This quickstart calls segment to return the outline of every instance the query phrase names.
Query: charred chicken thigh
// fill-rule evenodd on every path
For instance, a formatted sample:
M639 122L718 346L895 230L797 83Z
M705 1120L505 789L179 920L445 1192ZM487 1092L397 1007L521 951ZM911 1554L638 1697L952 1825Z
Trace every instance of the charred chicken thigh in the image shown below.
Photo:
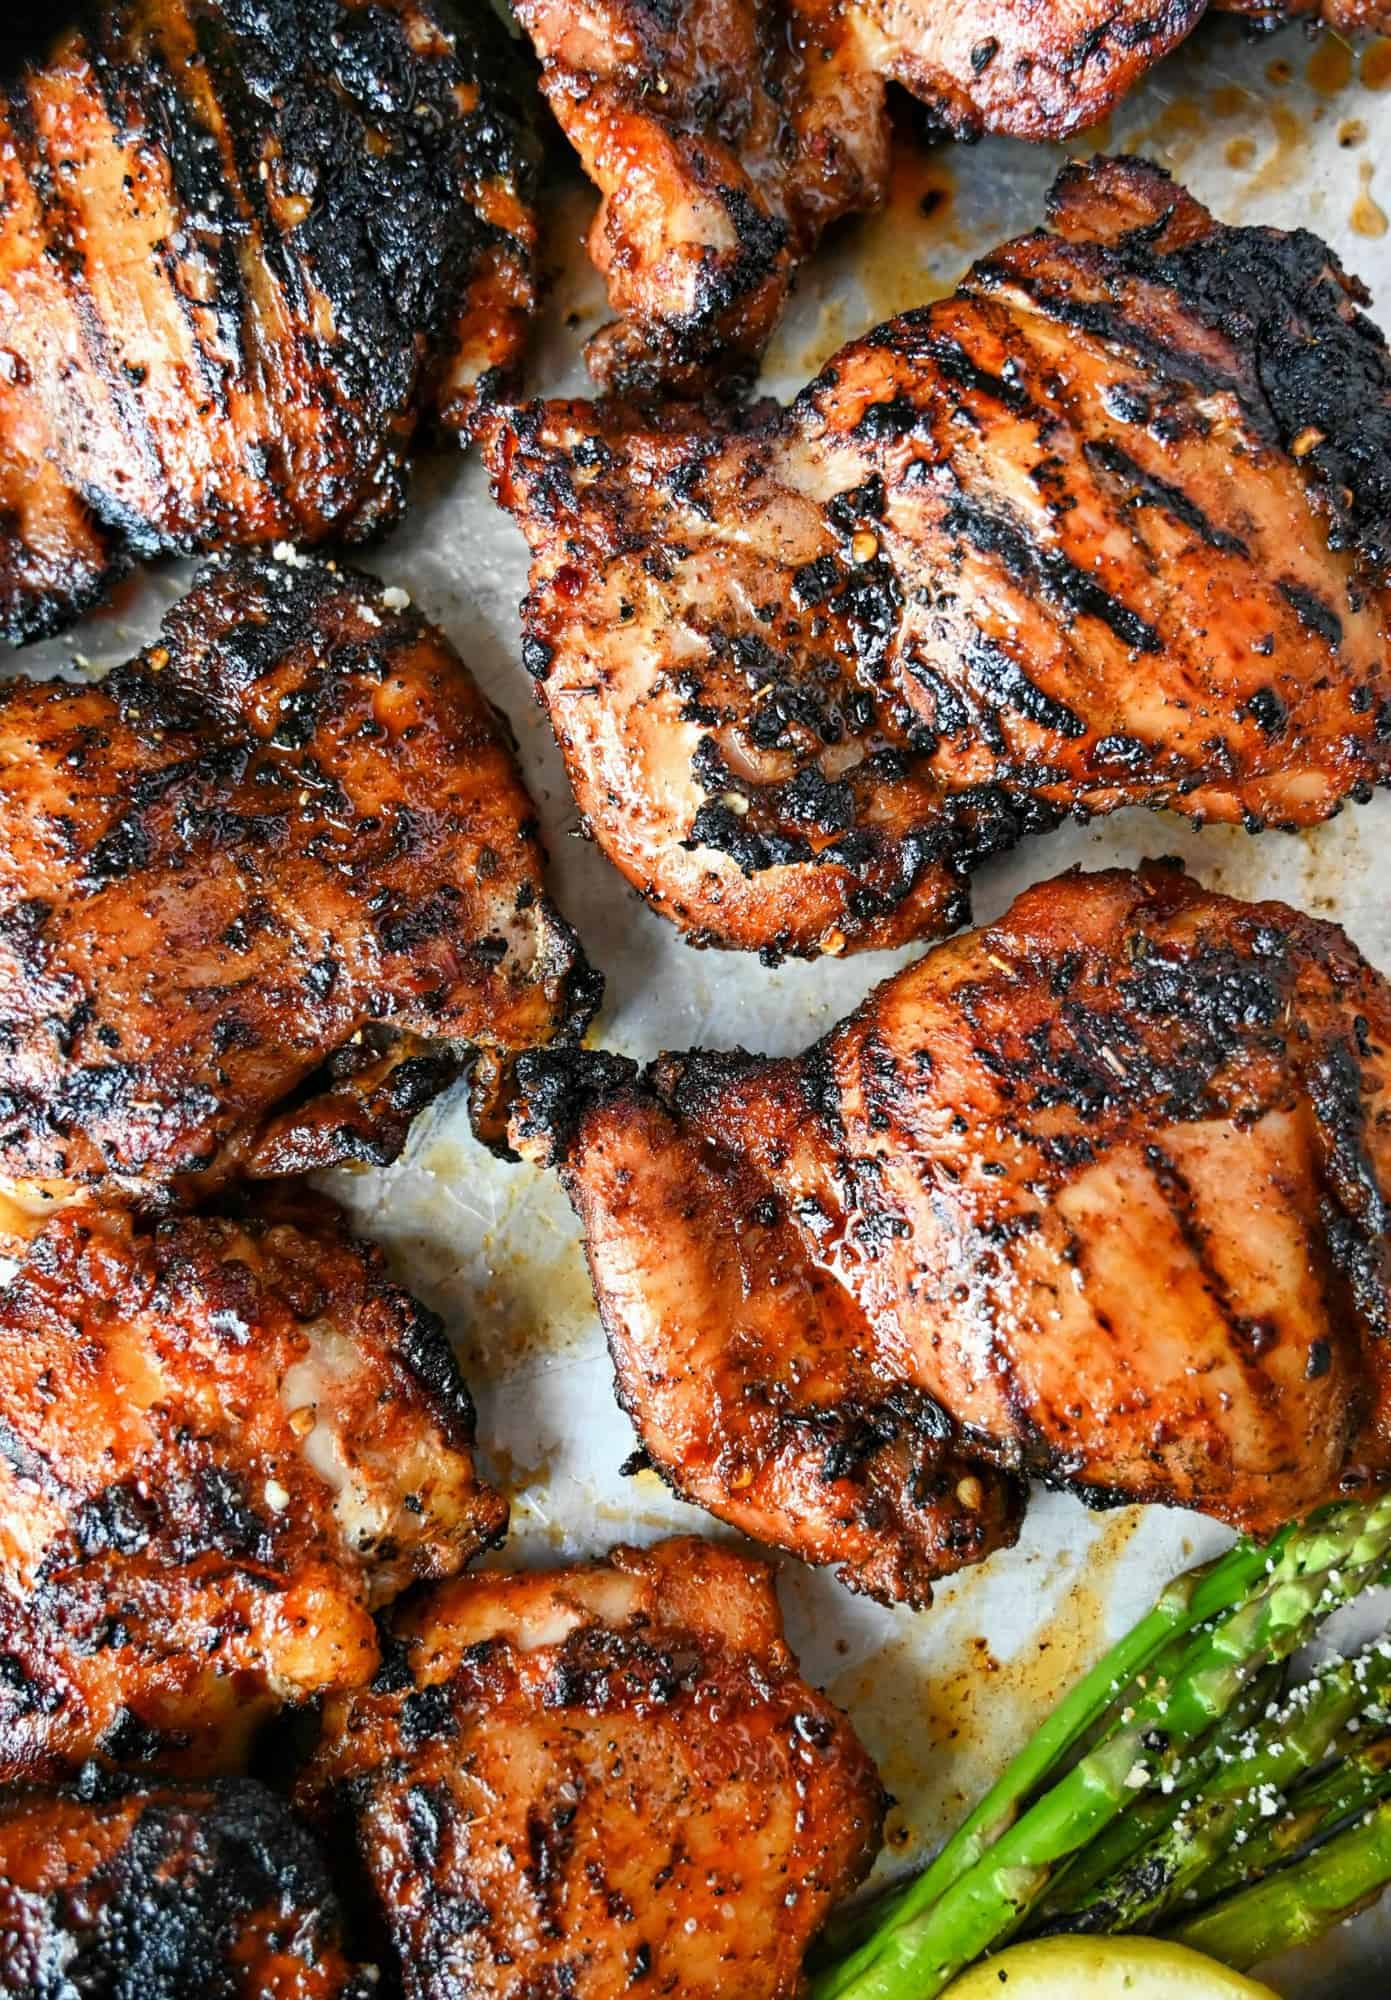
M200 1786L148 1780L143 1783L51 1793L24 1790L0 1800L0 1994L16 2000L265 2000L371 2000L377 1989L375 1968L355 1966L344 1948L342 1914L316 1846L280 1800L261 1786L243 1779Z
M881 203L891 166L886 84L905 85L946 132L966 139L987 131L1055 141L1105 117L1151 66L1188 35L1206 10L1206 0L1051 0L977 0L954 8L922 0L716 0L585 0L517 0L516 10L541 59L544 94L601 196L588 244L618 318L589 343L590 368L606 388L716 386L751 370L777 321L793 274L830 222ZM1229 0L1227 9L1274 21L1318 15L1344 33L1391 31L1389 0L1293 0L1288 6Z
M446 641L394 592L325 565L244 555L212 566L166 620L160 642L95 685L13 680L0 689L0 1151L11 1227L50 1201L115 1176L151 1199L180 1182L200 1193L236 1172L271 1177L344 1161L390 1160L417 1110L472 1061L477 1126L497 1138L511 1051L582 1032L599 985L545 894L536 819L503 725Z
M785 954L890 945L962 922L966 873L981 857L1064 817L1141 804L1252 826L1312 824L1385 777L1391 759L1391 357L1357 304L1365 294L1312 234L1223 226L1156 168L1123 159L1067 169L1052 191L1049 228L1018 239L974 267L955 296L897 319L844 348L793 404L714 423L693 410L555 401L497 413L485 428L496 493L525 530L533 555L524 644L589 827L632 885L695 940Z
M535 149L526 92L511 80L508 42L485 0L464 0L461 16L432 0L105 0L49 56L0 80L0 636L22 642L75 617L136 557L244 544L358 539L390 522L402 506L406 452L423 411L461 428L517 355L533 295Z
M1252 905L1205 892L1172 868L1063 877L1025 892L998 924L939 947L883 985L840 1027L796 1060L697 1053L662 1058L644 1078L612 1056L533 1057L521 1137L556 1160L580 1218L622 1397L652 1461L684 1496L880 1595L923 1600L951 1549L922 1526L944 1505L981 1521L961 1560L989 1547L997 1474L1037 1476L1097 1503L1160 1502L1189 1506L1260 1532L1391 1469L1391 1247L1391 991L1337 930L1275 903ZM952 1467L947 1481L908 1475L902 1458L934 1449ZM960 1476L971 1455L991 1472Z
M601 1565L546 1574L479 1577L447 1586L394 1619L396 1650L371 1690L327 1703L322 1743L303 1795L354 1820L359 1850L396 1948L407 2000L526 2000L541 1993L604 2000L631 1990L709 2000L792 2000L807 1946L833 1901L866 1873L878 1843L883 1798L872 1765L841 1714L797 1676L766 1567L700 1541L677 1539L645 1552L617 1548Z
M349 1237L329 1204L304 1196L297 1206L142 1223L125 1210L84 1204L50 1220L0 1299L0 1781L45 1777L95 1758L111 1766L158 1762L187 1770L236 1769L253 1731L275 1705L370 1681L380 1658L372 1612L415 1579L448 1576L504 1533L508 1509L473 1466L473 1409L438 1320L388 1280L379 1253Z

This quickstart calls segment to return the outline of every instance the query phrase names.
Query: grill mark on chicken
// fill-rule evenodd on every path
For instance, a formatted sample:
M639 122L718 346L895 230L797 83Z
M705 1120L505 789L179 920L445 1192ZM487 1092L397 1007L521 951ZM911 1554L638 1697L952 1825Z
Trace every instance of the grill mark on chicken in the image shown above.
M814 1507L784 1504L802 1490L786 1457L776 1482L744 1479L749 1402L807 1380L810 1342L826 1411L842 1399L847 1422L905 1390L926 1398L949 1475L934 1498L977 1526L957 1558L976 1561L1013 1535L1019 1507L998 1473L1033 1475L1096 1504L1155 1502L1191 1506L1258 1533L1391 1469L1391 1382L1383 1347L1391 1310L1387 1225L1391 1164L1391 993L1339 931L1274 903L1243 905L1159 866L1048 882L1026 892L995 926L938 948L879 988L854 1015L800 1058L665 1055L648 1071L574 1055L528 1057L516 1142L556 1163L577 1212L623 1398L650 1460L690 1500L813 1561L846 1562L849 1580L882 1596L924 1600L931 1578L954 1565L950 1535L924 1549L910 1508L883 1513L869 1538L852 1505L832 1529ZM739 1217L764 1206L783 1232L776 1255L743 1251ZM808 1440L800 1469L808 1486L822 1462ZM1226 1224L1235 1206L1248 1220L1237 1238Z
M251 219L225 172L220 175L221 149L217 132L203 113L202 90L190 73L182 98L169 62L158 47L150 47L146 57L148 107L177 207L197 232L201 255L212 258L216 274L212 301L195 301L180 284L178 251L166 241L156 251L186 334L186 352L196 376L198 393L209 400L224 418L230 413L227 375L199 322L199 310L209 314L215 327L217 348L242 370L249 360L247 339L253 302L242 273L237 231L223 230L210 242L212 220L224 201L236 200L242 229L252 229ZM90 48L89 59L109 125L116 134L127 138L128 83L125 72L99 44ZM262 238L252 230L256 251L262 250Z
M274 1993L277 2000L370 2000L377 1991L376 1968L354 1964L346 1945L344 1916L323 1861L308 1833L269 1790L247 1779L230 1779L204 1786L155 1780L12 1792L0 1804L0 1985L13 1995L139 1995L141 2000L238 2000L241 1995Z
M104 388L126 443L141 461L148 479L157 480L162 468L153 434L129 379L122 374L109 347L106 328L87 278L86 259L78 246L76 223L35 120L34 108L21 84L11 94L9 103L10 127L17 158L42 209L50 257L62 269L87 364Z
M1224 1277L1213 1260L1209 1238L1195 1191L1174 1159L1157 1143L1144 1148L1144 1161L1153 1183L1165 1200L1175 1232L1194 1265L1211 1306L1221 1318L1234 1354L1242 1354L1248 1345L1250 1322L1237 1308ZM1246 1387L1258 1387L1258 1378L1248 1377ZM1081 1254L1085 1258L1085 1242L1078 1238Z
M617 316L588 345L590 369L607 390L633 391L658 382L685 392L723 386L752 370L775 323L797 265L838 217L878 206L887 192L890 152L886 84L901 84L925 105L929 124L962 139L989 131L1054 141L1105 118L1148 68L1186 38L1206 11L1204 0L1078 0L1030 10L985 0L955 12L914 0L690 0L656 7L648 0L519 0L517 12L542 61L542 90L601 196L588 244ZM1283 8L1226 0L1224 10L1256 14L1264 24L1313 15L1345 33L1391 31L1391 8L1382 0L1296 0Z
M1031 589L1059 607L1070 621L1082 615L1098 618L1133 654L1159 653L1162 641L1152 625L1097 585L1095 581L1055 551L1045 550L1003 512L994 512L963 494L950 500L941 523L946 535L961 538L984 556L996 558L1008 578ZM1065 710L1066 722L1050 724L1066 734L1082 733L1086 726Z
M0 1538L0 1781L27 1782L86 1766L158 1762L186 1770L237 1769L252 1735L277 1705L370 1680L380 1658L371 1613L413 1580L450 1575L505 1532L506 1504L475 1473L473 1406L437 1317L388 1281L381 1254L352 1239L327 1202L300 1200L144 1225L124 1209L80 1205L51 1219L0 1296L0 1470L6 1525Z
M1391 615L1385 525L1391 509L1391 361L1360 307L1362 289L1311 236L1222 226L1160 171L1136 161L1095 161L1062 174L1049 201L1054 228L1022 237L973 270L955 297L904 315L841 351L793 403L714 420L693 408L551 402L495 412L482 426L493 486L531 544L525 655L557 734L585 822L633 887L695 940L778 954L888 946L962 921L968 872L983 858L1064 818L1141 804L1255 828L1315 824L1391 771Z
M368 579L315 563L242 556L211 566L166 620L160 643L95 686L14 680L0 690L0 969L6 1028L0 1039L0 1166L13 1193L44 1198L117 1177L151 1201L212 1188L236 1171L271 1177L350 1159L390 1161L423 1105L471 1066L476 1130L500 1144L517 1048L583 1033L602 988L544 891L538 827L502 724L440 634Z
M477 403L495 394L518 353L534 295L536 145L506 39L484 4L468 4L456 32L431 0L270 0L109 0L60 41L46 63L17 68L0 92L0 129L8 138L2 251L9 276L0 334L8 358L0 402L0 634L17 643L52 630L84 610L135 557L268 542L360 539L389 523L402 507L406 456L418 418L430 412L467 435Z
M1089 463L1115 479L1124 490L1128 504L1134 507L1152 506L1170 514L1179 524L1195 532L1209 548L1243 557L1250 553L1242 537L1213 525L1201 508L1181 487L1143 468L1113 439L1087 439L1082 447Z
M1050 277L1018 268L1014 260L996 256L980 259L971 267L970 282L988 298L995 290L1022 301L1039 318L1091 336L1128 354L1132 366L1146 372L1153 388L1194 389L1206 397L1223 392L1238 395L1244 385L1239 376L1196 346L1177 344L1168 328L1155 329L1130 317L1130 301L1073 296L1050 281ZM1266 413L1257 406L1256 419L1263 422Z
M1018 377L1017 364L1011 355L999 373L982 366L953 335L936 330L930 308L915 308L872 330L865 337L867 344L893 347L916 360L927 362L946 380L979 398L999 403L1008 413L1041 424L1047 420L1045 408L1034 401ZM1013 325L1008 315L986 300L982 300L982 320L1008 345L1019 340L1023 330Z
M798 1677L765 1566L691 1538L640 1551L620 1547L591 1567L477 1579L438 1591L392 1617L389 1660L370 1691L326 1704L322 1740L297 1793L307 1811L349 1831L393 1947L406 2000L516 2000L542 1994L597 2000L634 1988L699 2000L790 2000L801 1989L804 1952L831 1905L866 1873L878 1841L884 1801L872 1765L842 1714Z

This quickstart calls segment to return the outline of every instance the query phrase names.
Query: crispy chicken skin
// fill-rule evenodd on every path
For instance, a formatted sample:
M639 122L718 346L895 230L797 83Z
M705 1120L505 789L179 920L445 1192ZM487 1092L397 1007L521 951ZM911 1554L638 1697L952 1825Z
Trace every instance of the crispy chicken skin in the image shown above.
M778 2000L799 1992L802 1956L833 1901L866 1873L878 1844L883 1800L873 1767L842 1714L797 1676L765 1565L688 1538L643 1552L618 1547L601 1565L546 1574L480 1577L449 1585L395 1618L396 1650L372 1691L326 1704L323 1741L303 1794L349 1815L398 1955L407 2000L522 2000L542 1993L611 2000L632 1990L696 2000Z
M306 560L243 556L212 565L166 620L159 644L97 685L13 680L0 689L0 1165L19 1210L115 1175L151 1196L179 1182L199 1194L237 1171L263 1177L396 1155L414 1114L471 1061L479 1133L500 1138L510 1051L583 1032L601 986L544 893L538 826L503 723L440 633L373 581Z
M377 1990L375 1969L354 1965L343 1946L341 1910L312 1839L277 1798L257 1783L234 1779L203 1786L155 1781L116 1787L12 1794L0 1802L0 1994L12 2000L268 2000L370 2000Z
M112 0L89 8L89 27L65 35L47 61L14 71L0 93L0 636L23 642L72 619L137 556L276 541L355 540L390 523L402 506L407 449L423 408L462 428L517 355L533 298L535 149L526 94L509 76L515 59L485 0L465 0L459 22L433 0Z
M843 349L792 405L713 422L689 406L647 415L633 405L551 402L495 413L485 430L496 493L526 532L533 556L524 654L560 740L582 813L608 855L649 902L698 941L785 954L884 946L955 927L967 913L963 881L978 859L1066 816L1146 803L1203 819L1302 827L1367 793L1391 768L1391 357L1357 304L1366 294L1312 234L1222 226L1156 167L1116 159L1066 170L1050 196L1050 228L1018 239L975 267L954 297L900 317Z
M515 11L537 47L546 97L601 196L588 244L618 318L590 342L590 369L607 389L725 385L755 365L781 310L793 274L830 222L883 201L891 154L886 83L904 84L927 108L931 121L958 138L999 131L1034 140L1059 139L1105 117L1153 64L1189 34L1206 9L1201 0L981 0L955 7L917 0L674 0L517 0ZM1389 0L1293 0L1289 7L1230 0L1231 7L1271 25L1284 17L1317 15L1344 32L1391 31Z
M662 1058L644 1078L614 1057L532 1058L519 1138L556 1159L578 1212L623 1397L652 1460L688 1498L883 1595L924 1598L934 1565L917 1554L913 1486L887 1508L873 1485L874 1455L898 1447L885 1411L995 1468L1072 1488L1094 1504L1158 1502L1190 1506L1259 1533L1391 1468L1391 1252L1391 991L1338 930L1274 903L1251 905L1205 892L1170 866L1060 878L1027 891L998 924L940 947L877 989L856 1013L799 1059L696 1053ZM825 1518L858 1451L878 1533L900 1556L865 1562L854 1509L837 1537ZM794 1453L802 1490L827 1496L805 1519L782 1499Z
M330 1204L309 1195L275 1209L140 1222L127 1210L83 1204L48 1222L0 1298L0 1782L46 1777L94 1758L114 1767L152 1761L192 1771L236 1768L253 1732L275 1705L370 1681L380 1658L372 1612L415 1579L449 1576L506 1531L506 1502L482 1481L473 1462L473 1409L438 1319L388 1280L379 1252L350 1237Z

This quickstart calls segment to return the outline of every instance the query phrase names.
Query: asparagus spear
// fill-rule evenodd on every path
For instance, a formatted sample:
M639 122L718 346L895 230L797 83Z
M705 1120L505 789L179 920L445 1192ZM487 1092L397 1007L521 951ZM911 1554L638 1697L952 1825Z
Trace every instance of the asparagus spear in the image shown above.
M1331 1768L1308 1779L1290 1794L1285 1813L1260 1827L1244 1846L1230 1848L1189 1885L1191 1899L1204 1905L1263 1876L1289 1860L1300 1849L1324 1839L1351 1818L1391 1794L1391 1729L1375 1734L1344 1735L1333 1748Z
M1287 1701L1271 1710L1235 1741L1219 1748L1207 1779L1183 1810L1124 1866L1076 1898L1050 1928L1116 1932L1149 1929L1208 1868L1229 1851L1239 1855L1254 1831L1278 1813L1284 1792L1303 1775L1320 1765L1344 1728L1373 1707L1391 1683L1391 1647L1373 1646L1355 1657L1339 1661L1295 1689Z
M1175 1642L1240 1601L1288 1546L1295 1529L1286 1526L1267 1547L1242 1538L1218 1558L1171 1581L1147 1616L1109 1650L1055 1709L918 1878L878 1899L865 1916L873 1922L869 1938L856 1937L856 1945L879 1939L887 1929L925 1909L975 1862L1013 1821L1030 1795L1045 1785L1079 1741L1108 1717L1117 1699ZM812 1984L813 2000L836 2000L857 1973L858 1950L854 1956L832 1967Z
M1268 1553L1238 1544L1226 1576L1215 1582L1228 1558L1206 1571L1188 1595L1169 1599L1072 1693L924 1874L904 1892L874 1935L842 1964L823 1973L813 1983L814 2000L930 2000L958 1971L1011 1933L1043 1894L1057 1870L1227 1712L1253 1674L1298 1650L1326 1612L1348 1599L1378 1575L1391 1543L1391 1494L1367 1504L1334 1507L1283 1533ZM1021 1802L1047 1778L1130 1678L1137 1692L1114 1730L1019 1817ZM1164 1649L1185 1620L1196 1635L1167 1680L1144 1686L1137 1669ZM1190 1616L1201 1595L1204 1609Z
M1032 1936L1046 1929L1069 1927L1053 1922L1087 1905L1097 1887L1118 1878L1130 1862L1177 1819L1182 1812L1200 1798L1224 1757L1264 1712L1276 1692L1281 1670L1273 1667L1252 1678L1222 1722L1173 1775L1172 1789L1147 1792L1108 1826L1063 1869L1036 1910L1028 1930Z
M1311 1941L1376 1898L1391 1878L1391 1803L1383 1802L1356 1826L1326 1842L1307 1857L1227 1897L1165 1932L1170 1938L1204 1952L1237 1969L1245 1969L1290 1948Z

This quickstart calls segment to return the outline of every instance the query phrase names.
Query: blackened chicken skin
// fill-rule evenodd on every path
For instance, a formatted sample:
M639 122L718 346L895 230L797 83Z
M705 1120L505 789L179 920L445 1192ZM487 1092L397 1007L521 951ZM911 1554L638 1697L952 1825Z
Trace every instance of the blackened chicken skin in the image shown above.
M537 824L506 730L442 635L390 589L303 558L243 556L212 566L166 620L159 644L95 685L10 681L0 695L0 1163L14 1204L7 1219L114 1176L153 1199L181 1180L198 1194L237 1172L274 1177L346 1161L387 1161L399 1150L414 1114L472 1060L477 1129L498 1138L510 1052L583 1031L599 985L545 894Z
M1354 281L1311 234L1223 226L1156 168L1124 159L1068 169L1050 196L1050 223L977 264L954 297L897 319L841 350L795 403L715 425L693 410L557 401L496 414L485 443L499 498L523 526L533 552L525 647L588 825L631 884L697 942L802 954L897 944L962 922L966 873L982 857L1064 817L1141 804L1254 826L1307 826L1368 792L1391 769L1391 362Z
M355 1965L344 1945L342 1912L314 1842L279 1799L251 1780L226 1780L203 1786L153 1780L97 1790L23 1791L0 1800L0 1994L12 2000L191 2000L372 2000L378 1989L375 1967Z
M702 1054L664 1057L643 1080L615 1058L532 1058L525 1139L557 1160L582 1224L622 1396L651 1459L690 1499L814 1561L842 1560L852 1584L921 1600L932 1570L916 1556L912 1487L871 1517L901 1564L868 1563L852 1509L838 1541L826 1522L859 1423L864 1456L883 1448L881 1410L936 1411L959 1456L1073 1489L1090 1501L1183 1504L1258 1533L1391 1470L1391 1254L1391 991L1338 931L1275 903L1252 905L1205 892L1171 868L1064 877L1027 891L997 925L941 946L882 986L840 1027L796 1060ZM828 1496L805 1519L782 1499L794 1452L803 1490ZM780 1456L765 1449L771 1414L786 1412Z
M460 21L426 0L107 0L43 62L14 73L0 97L0 637L23 642L72 619L138 556L237 545L358 539L389 524L402 507L407 451L423 412L461 429L517 357L533 297L535 148L524 94L507 74L514 57L485 0L467 0Z
M446 1587L395 1618L396 1654L372 1691L327 1703L322 1744L303 1790L322 1807L336 1800L355 1821L359 1850L396 1948L407 2000L522 2000L544 1992L600 2000L635 1990L699 2000L787 2000L800 1991L803 1954L834 1900L862 1878L877 1848L883 1802L874 1769L843 1716L797 1676L766 1567L704 1542L679 1539L645 1552L616 1548L602 1565L547 1574L481 1577Z
M901 83L927 107L931 121L958 138L995 131L1033 140L1058 140L1107 116L1150 67L1188 35L1206 10L1204 0L1056 0L1056 5L982 0L951 8L925 0L712 0L518 0L516 11L542 59L542 89L601 197L588 242L618 318L590 342L589 366L605 388L726 386L754 366L779 315L793 274L832 220L879 205L887 190L891 154L886 84ZM1299 0L1281 7L1231 0L1234 10L1274 20L1319 15L1342 32L1391 31L1388 0Z
M97 1760L114 1767L151 1762L193 1771L237 1769L252 1734L277 1705L368 1682L380 1661L373 1612L415 1579L449 1576L504 1533L508 1509L473 1465L473 1409L438 1320L388 1279L379 1253L349 1236L329 1204L304 1196L296 1206L238 1215L181 1216L147 1227L125 1210L83 1205L51 1219L0 1300L0 1781L29 1781Z

